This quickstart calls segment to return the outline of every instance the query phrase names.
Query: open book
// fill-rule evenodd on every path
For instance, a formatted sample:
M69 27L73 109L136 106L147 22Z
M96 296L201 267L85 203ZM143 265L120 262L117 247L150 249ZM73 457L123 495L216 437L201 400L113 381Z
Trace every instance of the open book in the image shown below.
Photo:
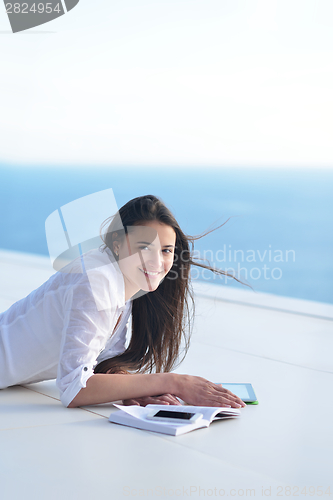
M177 436L201 428L207 428L212 421L238 417L241 413L240 410L234 408L216 407L185 406L169 405L158 405L150 404L145 407L137 406L126 406L113 404L120 410L112 413L109 418L110 422L137 428L155 432ZM179 411L184 411L203 414L203 418L197 422L193 423L153 421L146 418L149 413L154 409L158 410Z

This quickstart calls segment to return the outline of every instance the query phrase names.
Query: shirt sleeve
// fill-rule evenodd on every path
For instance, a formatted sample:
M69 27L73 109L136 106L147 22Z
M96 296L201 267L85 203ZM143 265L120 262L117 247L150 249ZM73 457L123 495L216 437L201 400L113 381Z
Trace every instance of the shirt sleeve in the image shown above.
M87 276L82 274L81 280L67 291L64 302L65 306L65 318L57 376L56 384L60 392L60 399L64 406L68 406L82 388L86 387L87 380L94 374L93 370L98 354L104 347L107 339L110 334L110 326L112 322L112 309L98 310ZM101 276L101 292L107 293L109 283L102 283L106 278Z

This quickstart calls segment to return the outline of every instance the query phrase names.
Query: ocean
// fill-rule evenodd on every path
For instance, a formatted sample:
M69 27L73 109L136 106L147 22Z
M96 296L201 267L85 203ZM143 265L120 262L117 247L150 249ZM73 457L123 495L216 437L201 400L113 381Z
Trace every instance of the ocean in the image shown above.
M290 297L333 303L333 170L324 169L274 168L192 168L160 166L155 168L114 166L110 167L59 167L55 166L39 167L4 165L0 166L0 248L44 255L49 255L45 234L45 221L50 214L62 206L84 196L112 187L118 208L134 197L152 193L161 198L174 214L184 232L190 235L197 235L222 224L228 219L228 223L195 242L195 255L206 259L218 268L226 270L251 286L254 290ZM193 267L192 278L239 288L249 289L231 278L227 278Z

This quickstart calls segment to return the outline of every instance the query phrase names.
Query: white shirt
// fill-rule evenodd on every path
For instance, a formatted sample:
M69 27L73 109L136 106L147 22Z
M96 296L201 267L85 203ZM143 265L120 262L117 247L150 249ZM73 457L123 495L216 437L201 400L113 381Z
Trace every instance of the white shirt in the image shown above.
M80 257L54 275L41 286L0 315L0 389L15 385L36 382L55 378L62 403L67 407L92 375L94 366L99 362L124 352L129 319L132 307L131 301L125 302L125 290L123 276L108 247L104 252L97 250L93 250ZM114 333L112 333L121 314L121 320Z

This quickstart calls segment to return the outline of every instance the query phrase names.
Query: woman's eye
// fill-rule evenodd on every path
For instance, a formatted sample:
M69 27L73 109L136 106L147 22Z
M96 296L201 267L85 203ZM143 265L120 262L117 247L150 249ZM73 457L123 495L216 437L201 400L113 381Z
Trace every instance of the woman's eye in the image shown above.
M171 254L174 252L170 249L164 249L161 251L167 254ZM141 251L144 250L150 250L149 246L140 246L139 248Z

